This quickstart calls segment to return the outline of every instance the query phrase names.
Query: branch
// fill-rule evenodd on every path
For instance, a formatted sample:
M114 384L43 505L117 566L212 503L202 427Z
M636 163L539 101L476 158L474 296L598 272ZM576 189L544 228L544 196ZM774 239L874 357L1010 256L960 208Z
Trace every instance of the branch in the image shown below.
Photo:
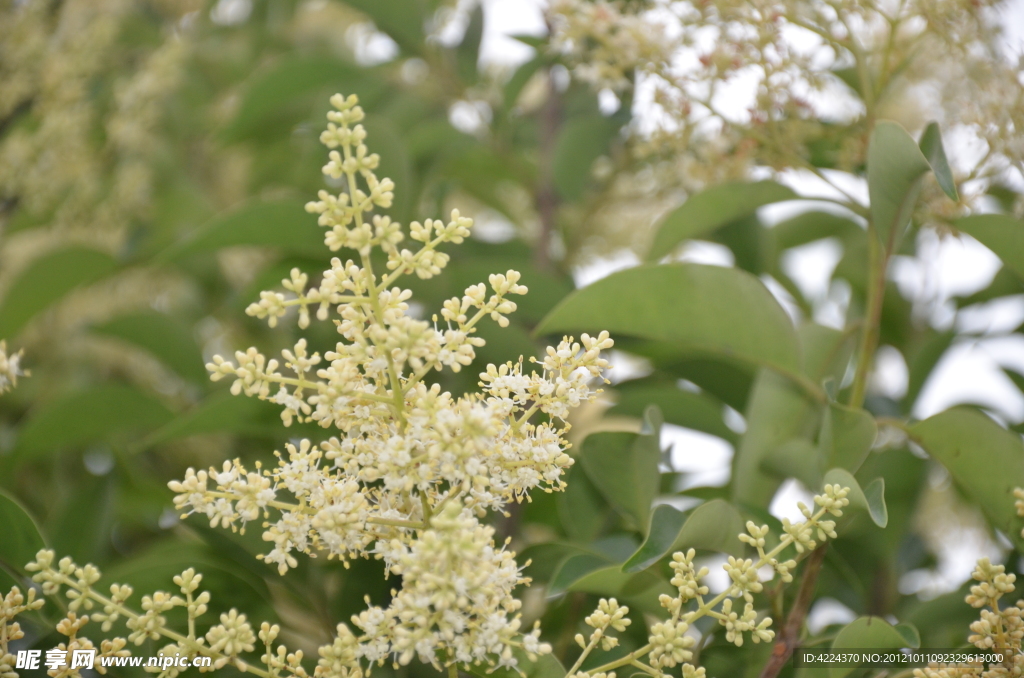
M761 673L759 678L776 678L791 656L799 641L799 637L810 606L813 600L817 581L827 548L827 544L823 544L814 550L808 559L797 595L787 620L774 645L771 658Z
M560 96L549 68L548 75L548 95L540 114L540 132L541 138L540 155L540 176L535 192L535 200L540 222L540 231L534 250L534 260L539 269L548 271L551 267L551 242L557 223L557 213L560 201L554 186L554 151L562 116Z

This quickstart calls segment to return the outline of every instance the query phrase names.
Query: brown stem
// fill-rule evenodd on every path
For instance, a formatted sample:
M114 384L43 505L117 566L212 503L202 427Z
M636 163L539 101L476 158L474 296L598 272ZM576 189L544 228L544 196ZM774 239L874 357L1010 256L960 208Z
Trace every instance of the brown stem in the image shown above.
M814 597L818 577L824 560L827 544L823 544L814 550L807 560L797 595L785 624L775 643L770 660L761 673L759 678L775 678L783 668L797 646L807 613Z
M551 243L557 223L557 213L560 201L555 189L554 180L554 151L562 117L561 98L549 69L548 76L548 95L540 114L540 167L538 183L535 192L535 200L540 222L540 231L534 250L534 260L537 267L542 270L551 270Z
M891 584L891 578L888 568L881 564L875 571L871 584L870 598L868 602L868 611L870 615L880 617L884 616L890 611L889 607Z

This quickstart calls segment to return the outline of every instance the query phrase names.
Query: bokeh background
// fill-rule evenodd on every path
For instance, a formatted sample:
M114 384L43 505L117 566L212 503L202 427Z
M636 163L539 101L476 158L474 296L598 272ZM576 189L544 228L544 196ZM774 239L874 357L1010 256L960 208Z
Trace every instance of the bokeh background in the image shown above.
M474 239L456 250L446 277L415 284L416 302L424 314L490 272L517 268L531 289L508 331L484 328L483 362L500 362L539 351L532 329L568 292L643 261L657 225L693 192L727 180L773 178L807 196L868 198L858 167L830 169L831 185L809 173L731 151L697 162L671 144L672 124L650 81L636 74L626 89L595 83L550 36L554 21L540 0L491 0L445 3L434 0L63 0L0 0L0 333L34 373L0 401L0 488L33 515L51 546L150 591L187 565L201 567L215 588L215 609L243 604L254 617L281 617L294 641L324 638L335 623L388 592L376 562L357 563L351 572L320 562L278 579L251 556L262 548L257 535L225 535L174 514L166 484L190 466L212 466L230 458L265 459L288 438L323 435L314 427L283 428L273 405L232 397L205 378L204 362L255 344L269 352L295 343L294 327L270 328L244 315L245 307L295 268L321 271L327 256L314 221L301 208L323 185L319 134L330 93L358 93L368 112L369 144L397 186L392 217L401 222L444 215L455 206L478 222ZM1024 419L1024 285L989 248L924 216L891 266L892 289L867 405L875 414L924 418L957 404L975 405L1018 432ZM665 415L666 501L685 509L709 495L687 490L725 485L744 422L745 387L717 392L637 351L617 350L605 400L573 421L576 442L593 430L638 427L644 389L671 373L681 415ZM809 209L809 202L791 201L758 209L753 221L686 242L669 259L743 268L759 276L793 318L843 329L862 307L862 292L849 268L855 245L839 236L797 237L775 248L761 248L762 236ZM942 468L910 448L914 475L889 588L894 600L955 600L978 556L1017 553L962 495ZM955 76L926 70L898 81L884 114L917 131L930 118L943 123L950 162L967 174L978 156L978 140L957 117L957 105L935 83ZM503 526L519 551L557 538L592 539L600 535L561 524L565 508L544 500ZM986 21L1003 29L985 58L1012 64L1024 48L1024 2L1010 2L985 9ZM976 185L974 211L1019 211L1024 187L1012 166ZM807 95L816 118L857 136L857 93L827 89ZM718 95L718 108L742 127L756 108L756 82L738 76ZM856 603L829 598L811 610L812 630L854 619ZM770 515L790 518L809 489L788 478L770 501ZM526 616L571 615L571 606L544 602L541 585ZM470 390L476 379L467 373L441 379L446 389ZM311 341L328 345L332 328L311 329ZM796 34L792 44L812 52L820 46ZM679 46L681 64L703 47ZM6 560L0 586L18 574Z

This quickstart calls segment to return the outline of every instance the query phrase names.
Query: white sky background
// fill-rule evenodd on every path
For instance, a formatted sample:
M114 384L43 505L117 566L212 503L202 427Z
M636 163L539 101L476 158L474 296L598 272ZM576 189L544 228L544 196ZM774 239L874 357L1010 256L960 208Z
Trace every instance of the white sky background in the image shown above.
M960 402L983 404L1010 423L1024 421L1024 397L1000 369L1001 364L1024 373L1024 336L992 336L1010 331L1024 322L1024 295L988 304L960 315L957 327L978 337L954 346L945 356L924 389L912 414L922 419ZM928 231L921 236L917 259L897 258L889 272L906 295L923 300L914 310L940 329L953 324L952 297L970 294L987 286L1000 266L998 258L971 237L941 240ZM513 65L530 59L534 50L508 36L523 34L544 35L545 29L541 13L545 0L484 0L485 25L481 59L485 62ZM846 304L842 289L827 290L827 283L842 251L838 244L826 241L791 250L784 263L787 272L808 296L822 301L814 319L827 325L841 325ZM727 480L733 449L718 438L667 425L664 442L674 444L676 467L693 473L693 485L719 484ZM924 585L934 590L953 589L968 577L979 549L960 549L940 556L941 566ZM882 350L873 387L898 399L906 391L907 369L897 352ZM1013 0L999 12L1005 30L1010 53L1024 53L1024 0ZM578 285L587 285L615 271L638 264L635 254L625 251L574 272ZM684 260L731 266L732 254L724 247L709 243L692 243L683 254ZM791 481L777 495L771 509L776 516L795 518L795 501L809 499L807 491ZM813 181L794 173L784 180L806 195L819 192ZM769 223L776 222L794 210L790 205L765 207L761 216ZM768 285L785 306L793 307L775 285ZM855 194L866 193L866 186L851 186ZM836 615L836 609L822 609L820 616ZM948 141L951 157L957 153L955 142ZM628 376L629 367L619 370L618 380ZM643 117L642 103L636 113Z

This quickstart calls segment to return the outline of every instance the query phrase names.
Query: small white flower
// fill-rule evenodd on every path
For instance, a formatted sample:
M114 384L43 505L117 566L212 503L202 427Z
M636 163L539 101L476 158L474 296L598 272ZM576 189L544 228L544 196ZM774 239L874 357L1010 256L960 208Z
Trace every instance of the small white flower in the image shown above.
M8 391L17 386L17 381L19 376L30 376L29 371L23 371L20 366L20 362L23 352L12 353L8 354L5 340L0 340L0 395Z

